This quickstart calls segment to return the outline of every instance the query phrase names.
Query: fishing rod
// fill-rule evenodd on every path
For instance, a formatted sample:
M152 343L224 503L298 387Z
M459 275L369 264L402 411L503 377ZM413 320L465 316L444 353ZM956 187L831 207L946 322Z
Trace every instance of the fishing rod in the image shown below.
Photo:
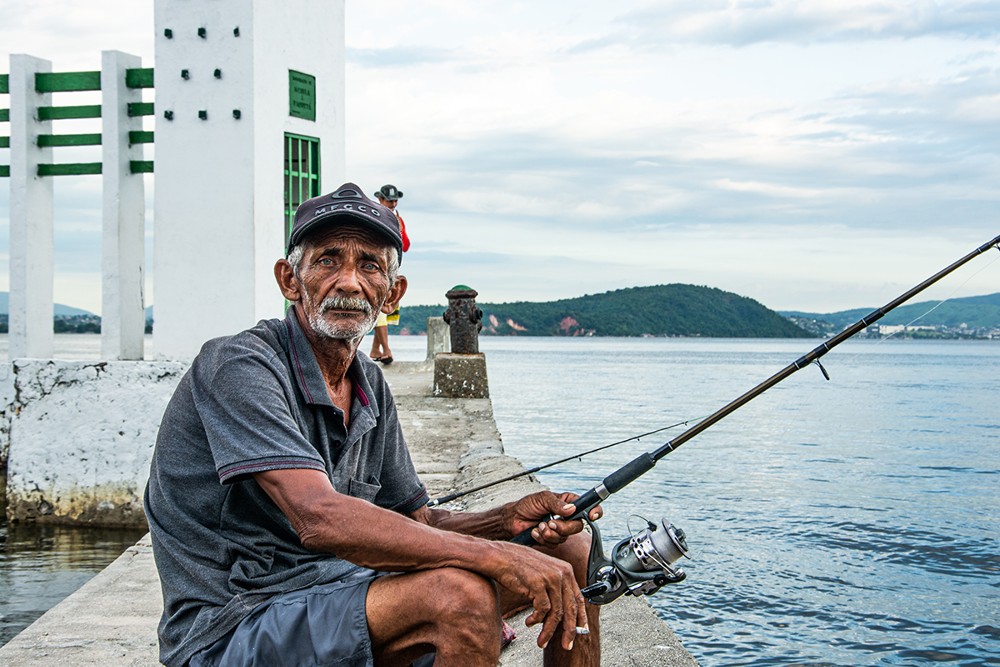
M491 481L467 490L456 492L437 498L429 500L426 506L434 507L457 499L467 495L541 471L572 460L578 460L585 456L613 447L656 434L663 431L686 425L698 418L681 421L674 424L582 452L542 465Z
M581 591L587 600L596 604L605 604L624 594L637 595L651 595L665 584L679 582L685 578L684 572L671 564L689 552L683 531L664 520L659 527L650 521L642 533L623 540L612 549L610 558L605 556L598 527L588 516L592 509L653 468L659 460L797 371L813 363L829 378L819 359L836 346L877 321L897 307L984 252L992 248L1000 249L999 235L867 315L776 373L653 451L644 453L604 478L602 482L584 493L573 502L576 511L567 520L585 520L593 531L587 586ZM535 545L530 528L511 539L517 544Z

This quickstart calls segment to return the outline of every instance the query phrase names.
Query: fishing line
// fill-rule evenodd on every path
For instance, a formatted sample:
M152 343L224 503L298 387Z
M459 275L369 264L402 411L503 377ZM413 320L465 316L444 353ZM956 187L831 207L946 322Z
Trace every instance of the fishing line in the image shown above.
M984 266L972 274L964 281L956 287L946 298L930 308L924 313L920 315L903 326L903 329L895 331L880 339L877 343L879 345L901 333L905 332L908 327L921 320L943 304L953 299L956 293L968 284L971 280L990 267L1000 259L1000 253ZM1000 247L996 248L1000 251Z
M432 507L455 500L459 498L506 482L515 480L520 478L572 460L579 460L583 457L600 451L659 433L663 431L696 422L704 418L703 416L682 421L648 432L582 452L499 479L460 492L456 492L437 498L429 500L427 506Z

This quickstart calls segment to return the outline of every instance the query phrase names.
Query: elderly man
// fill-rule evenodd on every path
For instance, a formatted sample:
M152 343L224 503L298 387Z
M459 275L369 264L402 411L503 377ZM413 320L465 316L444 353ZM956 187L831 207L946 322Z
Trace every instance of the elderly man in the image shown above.
M581 597L589 541L579 521L544 520L547 515L570 516L574 495L542 492L482 513L454 513L430 508L406 448L392 396L378 366L356 351L380 312L391 312L406 290L406 279L398 274L402 242L396 217L351 183L299 206L285 258L273 269L282 294L292 304L284 320L263 321L245 332L207 342L168 403L158 436L144 501L165 601L159 629L161 660L168 665L401 665L433 659L436 665L494 665L500 659L502 615L519 608L534 607L526 623L543 625L537 643L545 648L545 664L599 665L598 610ZM528 528L538 545L532 549L506 541Z

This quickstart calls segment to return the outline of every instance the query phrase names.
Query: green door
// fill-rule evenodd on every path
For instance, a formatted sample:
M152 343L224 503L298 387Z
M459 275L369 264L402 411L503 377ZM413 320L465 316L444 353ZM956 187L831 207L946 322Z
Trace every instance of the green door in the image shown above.
M284 153L284 203L286 219L286 241L291 232L296 208L304 201L320 194L320 166L319 139L310 137L286 133Z

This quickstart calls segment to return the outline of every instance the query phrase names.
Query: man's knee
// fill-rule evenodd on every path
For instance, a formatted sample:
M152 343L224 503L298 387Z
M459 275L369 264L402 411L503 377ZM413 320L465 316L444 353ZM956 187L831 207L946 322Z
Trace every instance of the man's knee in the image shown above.
M452 568L442 568L427 572L430 576L427 589L427 595L434 599L434 606L440 610L440 618L464 619L490 623L494 620L499 628L499 613L497 592L494 584L490 579L464 569Z
M434 597L437 614L433 621L438 639L438 652L477 653L488 656L499 657L502 624L496 587L491 580L472 572L455 568L434 569L433 581L426 594Z
M457 568L442 568L381 578L374 583L369 591L367 614L374 649L381 659L392 663L395 659L410 660L423 648L437 651L439 658L469 655L468 664L493 664L498 658L500 649L501 623L497 591L492 581L478 574Z

